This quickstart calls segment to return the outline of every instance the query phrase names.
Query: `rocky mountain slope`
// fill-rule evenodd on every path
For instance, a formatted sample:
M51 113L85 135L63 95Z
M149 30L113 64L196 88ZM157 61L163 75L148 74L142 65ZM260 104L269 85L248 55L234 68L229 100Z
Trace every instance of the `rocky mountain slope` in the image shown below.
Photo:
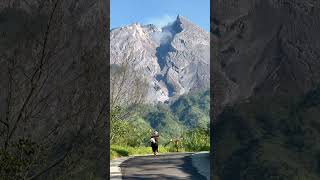
M216 75L214 78L217 89L216 91L220 104L232 104L237 101L246 99L254 95L288 94L293 95L300 95L315 87L320 81L320 72L319 53L320 45L318 40L319 36L320 19L319 14L319 4L314 1L304 1L302 2L294 0L278 1L251 1L243 0L241 1L220 2L215 7L212 24L214 28L213 36L219 43L218 61L216 65Z
M125 64L137 71L141 71L141 73L149 84L149 88L147 98L147 102L165 102L186 93L201 89L209 86L209 66L210 56L209 33L205 31L182 16L177 16L176 20L172 23L162 28L159 28L151 24L147 25L141 25L138 23L114 29L110 33L110 64L124 65Z
M213 32L212 44L220 44L216 49L216 55L213 59L214 67L213 84L213 91L216 105L214 108L216 119L211 135L214 139L215 148L214 169L214 180L244 180L259 179L263 180L280 179L286 180L301 179L313 180L320 179L319 170L319 146L320 129L319 122L320 103L319 99L320 67L319 54L320 50L319 37L320 19L319 15L320 7L317 1L308 0L304 1L292 0L255 0L251 1L245 0L216 1L212 22Z

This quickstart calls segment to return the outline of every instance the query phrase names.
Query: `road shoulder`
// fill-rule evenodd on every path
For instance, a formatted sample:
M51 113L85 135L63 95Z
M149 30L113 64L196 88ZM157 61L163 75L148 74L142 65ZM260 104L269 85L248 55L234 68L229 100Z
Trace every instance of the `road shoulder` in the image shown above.
M130 159L133 158L141 156L150 156L154 154L147 154L145 155L137 155L125 157L116 158L116 159L110 161L110 180L120 180L124 179L122 177L122 173L120 165L125 161Z
M207 151L202 152L196 153L191 156L192 161L192 165L197 169L198 173L205 177L209 180L210 178L210 161L209 152Z
M133 157L121 157L123 158L118 158L110 161L110 180L122 180L122 177L120 165L125 161Z

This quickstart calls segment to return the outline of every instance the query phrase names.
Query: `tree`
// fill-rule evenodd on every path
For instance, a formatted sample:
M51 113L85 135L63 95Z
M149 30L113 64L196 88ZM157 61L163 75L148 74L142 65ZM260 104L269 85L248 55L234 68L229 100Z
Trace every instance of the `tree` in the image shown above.
M111 144L120 144L127 145L126 137L136 134L133 130L129 121L128 122L129 118L134 114L136 106L144 102L146 95L148 91L148 84L143 76L142 71L138 69L134 69L133 65L136 60L132 57L132 53L130 52L120 64L112 64L110 71L110 112L111 116L110 127L110 140Z
M133 107L144 102L146 95L148 91L148 85L146 80L143 75L142 70L134 69L134 64L136 60L132 57L132 52L130 52L125 56L128 57L118 64L111 64L110 87L110 101L111 111L118 111L120 116L112 116L115 118L122 119L130 113L130 107ZM119 112L119 106L123 110L122 112Z
M91 153L95 153L100 158L105 155L103 143L103 131L107 110L107 94L105 90L108 86L107 82L108 76L106 62L106 43L99 40L106 38L107 29L102 30L95 27L99 20L99 2L93 1L71 1L57 0L32 2L13 0L4 3L4 8L0 11L2 19L0 23L9 29L2 32L3 37L0 42L1 53L0 58L0 85L1 89L0 106L0 152L1 156L0 163L7 165L0 167L1 176L6 179L33 179L44 177L51 179L64 178L69 179L76 178L74 170L81 171L86 165L79 163L88 159ZM102 176L107 172L97 172ZM105 171L100 162L101 168L96 168ZM93 17L93 21L87 17Z
M206 129L198 127L190 130L189 130L184 134L182 144L185 149L189 151L208 151L210 148L210 135L209 129Z

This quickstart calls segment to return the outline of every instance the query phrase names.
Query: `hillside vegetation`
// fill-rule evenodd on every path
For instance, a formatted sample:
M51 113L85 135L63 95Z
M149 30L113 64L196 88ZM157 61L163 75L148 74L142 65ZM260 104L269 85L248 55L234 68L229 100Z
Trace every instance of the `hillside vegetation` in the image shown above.
M151 153L151 148L149 148L149 141L151 133L156 129L160 134L160 138L159 143L161 147L160 149L160 153L169 152L180 151L198 151L209 150L209 99L209 90L202 90L197 92L191 93L180 97L169 104L164 104L160 103L156 105L139 105L129 110L133 112L128 118L119 120L113 120L111 117L111 158L114 157L138 154L146 154ZM174 140L178 140L179 142L175 144ZM122 152L118 150L122 148Z
M252 98L247 101L225 109L219 117L216 129L217 140L216 149L215 169L216 179L223 180L246 180L250 179L271 180L275 179L308 180L315 180L320 178L320 125L319 121L320 113L320 88L318 87L301 97L294 98L290 96L282 95L265 98L267 97Z

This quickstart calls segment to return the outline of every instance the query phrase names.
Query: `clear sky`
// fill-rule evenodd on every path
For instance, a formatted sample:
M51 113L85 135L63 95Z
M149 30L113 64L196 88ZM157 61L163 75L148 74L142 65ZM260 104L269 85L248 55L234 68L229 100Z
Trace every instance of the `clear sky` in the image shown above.
M185 17L206 30L206 31L210 31L210 0L110 0L110 25L111 29L122 26L138 22L142 24L154 24L160 26L166 25L166 23L174 20L178 14Z

